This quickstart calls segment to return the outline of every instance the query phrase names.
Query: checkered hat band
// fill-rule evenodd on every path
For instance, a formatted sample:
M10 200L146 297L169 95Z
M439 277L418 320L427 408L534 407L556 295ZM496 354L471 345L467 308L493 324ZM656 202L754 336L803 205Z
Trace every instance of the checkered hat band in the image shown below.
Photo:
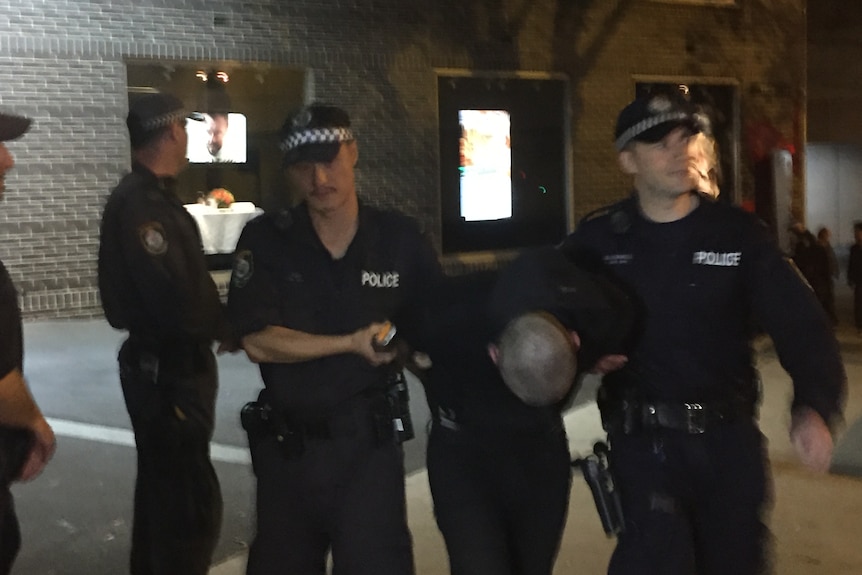
M140 123L141 127L146 131L152 131L167 126L184 119L189 113L184 109L179 109L150 119Z
M353 132L348 128L313 128L294 133L281 142L280 147L283 154L301 146L311 144L336 143L353 140Z
M665 113L650 117L632 126L625 131L616 139L615 144L617 150L622 150L628 142L640 134L657 126L664 123L674 121L682 121L690 118L689 114L678 110L677 112Z

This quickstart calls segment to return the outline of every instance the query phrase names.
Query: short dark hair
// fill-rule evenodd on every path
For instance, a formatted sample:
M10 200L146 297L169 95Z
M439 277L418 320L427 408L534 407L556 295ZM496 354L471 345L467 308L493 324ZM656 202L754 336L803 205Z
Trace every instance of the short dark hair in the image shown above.
M568 332L553 315L543 312L530 312L517 317L508 324L498 339L498 368L503 379L512 392L528 405L539 406L553 405L561 401L573 387L577 371L577 357Z

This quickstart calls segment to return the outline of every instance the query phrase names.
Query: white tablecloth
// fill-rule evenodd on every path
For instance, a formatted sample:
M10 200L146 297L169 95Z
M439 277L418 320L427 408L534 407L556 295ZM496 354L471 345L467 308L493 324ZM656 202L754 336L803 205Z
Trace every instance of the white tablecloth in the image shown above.
M206 254L233 253L241 232L245 224L250 220L263 213L263 210L257 207L251 202L236 202L228 208L217 208L201 204L188 204L184 206L196 221L201 234L203 249Z

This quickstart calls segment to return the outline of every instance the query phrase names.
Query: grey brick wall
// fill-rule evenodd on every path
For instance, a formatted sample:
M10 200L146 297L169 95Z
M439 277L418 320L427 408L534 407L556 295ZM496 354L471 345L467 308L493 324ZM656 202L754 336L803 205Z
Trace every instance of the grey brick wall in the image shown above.
M7 178L7 195L0 208L0 253L21 293L22 309L27 317L92 315L98 313L95 266L100 211L106 194L130 164L124 121L126 110L125 59L263 62L307 68L313 73L316 97L343 104L355 117L362 148L358 179L363 195L371 202L398 207L420 218L435 237L439 230L436 92L436 68L561 72L572 79L573 212L578 216L625 193L627 182L618 172L609 138L616 112L632 95L636 75L731 78L740 84L742 122L764 118L792 134L799 126L799 102L804 93L805 0L739 0L737 7L725 8L657 3L646 0L523 0L499 6L465 0L327 0L287 1L137 0L133 1L0 0L0 107L34 117L35 127L23 140L9 144L19 165Z

